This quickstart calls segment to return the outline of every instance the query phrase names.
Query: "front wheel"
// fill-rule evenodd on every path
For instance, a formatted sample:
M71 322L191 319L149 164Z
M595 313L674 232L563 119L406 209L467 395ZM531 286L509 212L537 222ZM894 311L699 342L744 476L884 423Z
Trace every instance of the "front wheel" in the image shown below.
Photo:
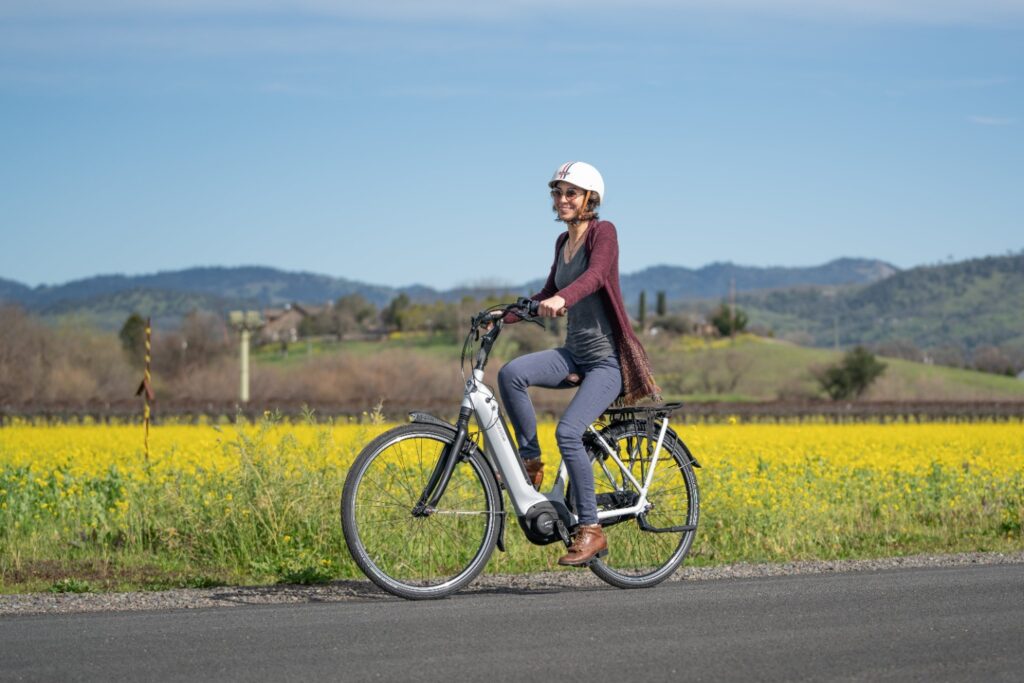
M411 424L397 427L376 438L357 457L346 478L342 498L341 513L346 544L359 567L378 586L395 595L409 599L441 598L455 592L470 582L482 571L495 547L501 520L500 491L483 457L477 450L459 460L449 484L437 507L426 515L414 516L413 511L437 462L454 437L453 431L429 424Z
M605 526L609 549L607 556L592 563L590 569L605 582L620 588L641 588L655 585L671 576L683 561L695 538L700 506L698 488L689 453L684 445L673 435L666 435L647 494L648 509L641 517L622 520ZM646 479L656 445L658 426L649 433L645 420L614 423L602 435L635 479L642 484ZM613 459L605 454L594 459L595 490L600 508L626 507L636 501L638 492Z

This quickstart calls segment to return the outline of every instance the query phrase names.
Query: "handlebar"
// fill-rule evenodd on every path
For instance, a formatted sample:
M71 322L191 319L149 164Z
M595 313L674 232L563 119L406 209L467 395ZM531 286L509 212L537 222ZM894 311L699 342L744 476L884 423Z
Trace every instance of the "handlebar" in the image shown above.
M474 369L481 369L485 366L492 346L499 335L504 324L503 319L510 313L527 322L532 322L544 327L538 316L539 302L525 297L520 297L516 302L508 304L502 304L492 307L473 316L469 333L463 346L460 364L464 369L466 353L472 340L481 340L481 346L475 357ZM481 335L480 330L486 326L492 326L486 332Z
M539 302L521 296L515 303L499 305L481 312L472 318L471 326L474 331L488 323L493 323L504 318L507 314L511 313L524 320L541 324L537 319L538 315Z

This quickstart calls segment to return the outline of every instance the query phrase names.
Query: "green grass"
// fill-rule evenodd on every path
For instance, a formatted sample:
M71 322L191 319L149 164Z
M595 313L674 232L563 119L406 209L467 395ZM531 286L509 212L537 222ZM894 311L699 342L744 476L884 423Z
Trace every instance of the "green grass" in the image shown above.
M656 376L668 395L689 400L758 401L823 397L813 376L813 369L838 362L844 354L833 350L810 348L772 339L743 335L733 342L727 340L705 343L690 339L660 340L648 345ZM931 365L898 359L881 358L887 365L885 372L863 398L870 400L1024 400L1024 382L1013 378L968 370Z
M462 342L456 343L448 334L408 333L404 335L377 341L317 339L310 341L299 341L288 345L287 352L283 351L280 344L266 344L253 348L252 357L255 362L288 367L304 363L312 359L340 353L345 353L357 356L367 356L390 350L404 350L415 353L427 354L433 358L448 359L457 359Z
M667 397L692 401L752 402L785 399L803 400L824 397L814 377L814 369L838 362L843 354L834 350L802 346L772 338L742 335L735 340L705 341L693 338L645 338L644 342L651 357L656 376ZM1024 400L1024 380L969 370L917 363L900 359L882 358L888 367L882 376L863 398L867 400L923 401ZM255 362L282 367L297 367L312 360L342 353L363 357L395 349L435 361L456 363L462 346L443 334L410 333L376 342L320 340L291 344L285 356L277 345L266 345L254 350ZM490 367L500 367L506 355L517 355L514 339L503 339L496 348Z

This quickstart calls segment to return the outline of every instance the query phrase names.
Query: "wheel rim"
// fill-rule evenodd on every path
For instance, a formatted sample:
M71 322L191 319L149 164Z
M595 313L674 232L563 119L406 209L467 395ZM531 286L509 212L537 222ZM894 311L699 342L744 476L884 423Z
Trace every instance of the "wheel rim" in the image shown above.
M472 459L462 461L456 466L449 484L435 512L426 517L413 517L411 513L446 443L434 435L412 434L387 443L365 464L351 502L358 538L358 550L375 574L386 582L412 588L444 588L472 571L493 531L493 513L479 467Z
M695 531L657 533L643 530L636 519L629 519L605 526L604 530L608 540L609 554L600 561L602 568L627 582L631 580L648 580L672 573L682 560L694 539ZM664 443L647 496L649 507L645 519L651 527L664 528L696 524L696 492L681 466L680 460L669 449L669 443ZM647 434L633 431L619 436L616 443L619 456L637 481L643 483L657 439L650 439ZM599 499L613 491L635 492L636 488L627 480L623 482L621 473L610 457L605 463L607 473L598 458L594 460L595 490Z

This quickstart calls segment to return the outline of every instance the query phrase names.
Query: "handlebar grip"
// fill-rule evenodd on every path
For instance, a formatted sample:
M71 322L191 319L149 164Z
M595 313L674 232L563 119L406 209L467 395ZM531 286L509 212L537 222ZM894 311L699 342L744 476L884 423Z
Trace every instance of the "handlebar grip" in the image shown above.
M517 306L523 309L529 316L533 317L537 316L539 307L539 302L522 296L517 302Z

